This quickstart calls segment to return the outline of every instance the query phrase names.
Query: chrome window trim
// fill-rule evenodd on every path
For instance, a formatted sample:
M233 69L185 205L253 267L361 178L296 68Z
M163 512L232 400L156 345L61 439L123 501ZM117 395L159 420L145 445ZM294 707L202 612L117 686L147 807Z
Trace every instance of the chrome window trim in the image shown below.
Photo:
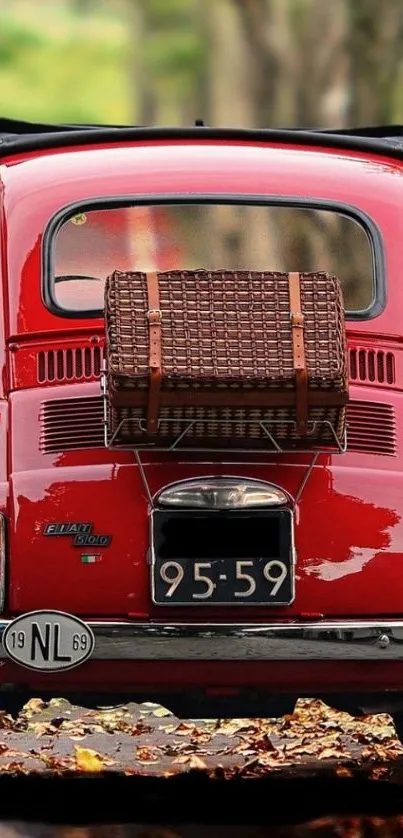
M378 225L366 211L355 205L342 201L308 196L294 195L286 196L273 193L262 194L234 193L188 193L171 192L155 194L106 195L88 200L83 199L72 202L63 207L52 216L45 228L41 244L42 300L49 311L57 316L72 320L89 319L103 319L104 314L103 310L72 311L59 307L54 293L53 270L53 245L57 232L63 224L76 214L89 212L94 209L122 208L133 206L153 206L185 204L206 204L292 207L316 210L328 210L348 217L360 225L367 237L371 253L373 284L373 299L369 306L363 310L353 311L346 310L345 315L347 321L364 321L372 319L380 315L386 307L386 264L382 234Z

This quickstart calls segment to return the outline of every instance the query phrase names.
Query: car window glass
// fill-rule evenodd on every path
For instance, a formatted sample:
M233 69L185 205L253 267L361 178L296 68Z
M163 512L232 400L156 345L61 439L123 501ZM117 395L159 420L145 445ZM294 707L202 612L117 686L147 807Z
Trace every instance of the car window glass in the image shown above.
M52 295L57 307L72 312L103 309L105 278L114 270L128 270L221 269L267 271L327 271L338 276L342 283L345 305L347 311L364 311L374 300L373 255L367 231L355 219L332 210L303 208L295 206L268 206L183 204L99 209L77 214L63 223L55 235L52 250Z

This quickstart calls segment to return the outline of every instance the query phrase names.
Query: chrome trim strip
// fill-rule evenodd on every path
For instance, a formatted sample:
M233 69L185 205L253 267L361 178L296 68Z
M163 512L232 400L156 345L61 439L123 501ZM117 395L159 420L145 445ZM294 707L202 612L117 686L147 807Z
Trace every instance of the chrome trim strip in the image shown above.
M282 624L270 623L264 625L227 623L195 624L176 623L170 624L155 623L87 621L95 636L95 649L91 659L117 661L121 660L214 661L255 661L259 662L282 661L315 661L338 660L377 661L384 660L403 661L403 620L382 621L324 621ZM12 620L0 620L0 639L9 624ZM8 659L2 644L0 650L0 659Z

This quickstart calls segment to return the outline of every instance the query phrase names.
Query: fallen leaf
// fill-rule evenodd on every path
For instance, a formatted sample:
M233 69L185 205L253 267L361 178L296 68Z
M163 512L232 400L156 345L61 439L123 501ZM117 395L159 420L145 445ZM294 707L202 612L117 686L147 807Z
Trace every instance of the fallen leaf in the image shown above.
M386 766L377 766L372 769L370 776L370 778L374 780L378 780L388 776L390 772L390 769Z
M195 724L191 723L190 724L188 723L182 722L174 729L175 735L178 735L183 736L188 735L193 732L195 728Z
M327 759L345 759L351 756L344 751L340 749L328 747L321 750L318 754L318 759L322 760Z
M62 706L66 707L67 712L71 712L71 707L67 707L68 703L65 698L60 697L56 697L51 699L48 706L51 708L55 707L58 708Z
M264 753L259 754L259 764L266 767L277 768L288 766L294 763L288 759L279 751L275 754L270 752Z
M159 749L156 747L139 746L136 751L136 755L139 760L144 763L157 763L159 755Z
M256 756L251 759L245 762L243 766L239 767L236 771L236 775L240 776L245 773L246 773L258 765L259 761L259 757Z
M53 756L45 754L42 751L38 753L37 757L45 764L47 768L53 770L58 774L62 774L68 771L72 771L77 768L76 764L72 757L68 756L52 755Z
M13 728L15 723L13 718L9 715L4 712L5 711L0 711L0 729L11 729Z
M377 760L382 762L386 762L394 760L398 757L401 757L403 753L403 746L399 743L391 743L387 746L375 743L363 749L361 753L361 758L364 760Z
M28 718L33 715L37 714L47 706L45 702L41 699L37 698L32 698L23 706L22 714Z
M81 771L86 772L99 772L103 770L108 761L98 753L91 749L83 748L79 746L75 746L75 754L76 768Z
M162 717L171 716L173 715L171 711L166 708L162 706L156 709L153 713L153 715L159 718Z
M345 766L338 766L336 769L336 775L340 777L348 778L352 778L353 777L353 773L351 769Z
M207 766L205 762L200 758L194 755L188 756L182 756L177 758L173 760L174 763L187 765L191 769L206 770Z
M195 755L191 755L189 759L188 765L191 770L204 770L208 769L206 764L202 759Z
M249 719L234 719L222 722L220 722L219 726L215 728L215 732L226 736L230 736L242 733L244 734L258 732L260 725L260 720L256 720L256 724Z
M212 734L199 729L194 729L191 735L191 744L207 744L211 742L212 738Z
M28 731L30 732L32 731L36 736L38 738L45 736L56 736L58 732L58 728L55 728L51 723L47 722L36 722L28 724Z
M18 774L22 774L26 775L30 773L30 769L21 762L13 761L2 766L2 770L10 774L16 773Z

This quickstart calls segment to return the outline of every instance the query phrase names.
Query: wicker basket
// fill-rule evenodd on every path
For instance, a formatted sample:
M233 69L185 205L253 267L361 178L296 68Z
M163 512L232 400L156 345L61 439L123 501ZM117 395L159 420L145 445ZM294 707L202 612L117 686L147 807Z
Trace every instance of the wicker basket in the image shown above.
M348 398L348 384L343 300L338 278L322 272L289 274L276 272L220 271L210 272L199 270L145 274L115 271L107 280L105 290L106 346L106 390L108 435L117 444L146 444L152 442L169 446L183 432L182 446L270 446L269 432L283 444L286 440L311 445L342 439L345 429L345 409Z

